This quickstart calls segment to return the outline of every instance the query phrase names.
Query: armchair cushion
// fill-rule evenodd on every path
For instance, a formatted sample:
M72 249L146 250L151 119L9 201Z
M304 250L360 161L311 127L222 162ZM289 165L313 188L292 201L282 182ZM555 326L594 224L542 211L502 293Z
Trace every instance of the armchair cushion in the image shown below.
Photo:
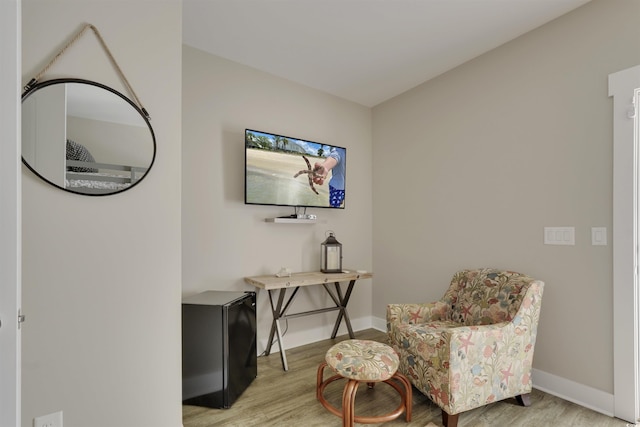
M457 414L495 401L530 393L532 385L531 378L532 362L543 287L543 283L523 274L492 269L462 271L455 274L448 290L440 301L426 304L390 304L387 308L387 329L390 343L400 356L400 369L416 387L449 414Z

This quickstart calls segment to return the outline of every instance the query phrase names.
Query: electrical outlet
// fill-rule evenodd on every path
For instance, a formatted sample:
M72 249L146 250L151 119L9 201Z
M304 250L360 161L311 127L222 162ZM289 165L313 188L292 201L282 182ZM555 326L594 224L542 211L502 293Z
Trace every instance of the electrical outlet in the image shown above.
M58 412L54 413L34 418L33 427L63 427L63 415L62 410Z

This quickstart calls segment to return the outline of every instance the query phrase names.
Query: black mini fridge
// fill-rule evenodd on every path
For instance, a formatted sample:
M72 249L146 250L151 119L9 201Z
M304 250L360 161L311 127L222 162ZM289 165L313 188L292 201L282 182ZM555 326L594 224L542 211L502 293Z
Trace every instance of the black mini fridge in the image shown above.
M257 376L256 331L256 292L207 291L184 299L182 305L182 392L183 404L219 408L229 408Z

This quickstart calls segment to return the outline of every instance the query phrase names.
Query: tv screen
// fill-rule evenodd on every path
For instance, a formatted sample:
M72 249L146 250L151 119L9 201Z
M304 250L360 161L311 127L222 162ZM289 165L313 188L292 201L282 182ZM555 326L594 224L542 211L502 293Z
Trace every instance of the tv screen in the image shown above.
M346 159L346 149L342 147L314 142L250 129L245 129L245 204L303 207L334 208L343 209L345 205Z

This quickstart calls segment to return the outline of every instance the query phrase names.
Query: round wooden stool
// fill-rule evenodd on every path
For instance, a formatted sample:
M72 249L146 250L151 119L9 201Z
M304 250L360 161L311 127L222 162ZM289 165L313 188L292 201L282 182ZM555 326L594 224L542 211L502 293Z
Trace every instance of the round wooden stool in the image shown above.
M407 378L397 371L399 363L398 355L390 346L378 342L366 340L346 340L335 345L327 351L324 362L319 365L317 373L317 380L316 397L325 408L335 415L343 418L343 426L353 427L355 422L366 424L387 422L397 418L404 412L407 423L411 420L412 388ZM387 414L379 416L356 416L354 407L356 393L360 382L365 382L370 389L378 382L384 382L390 385L400 394L401 400L400 405L393 411ZM343 378L347 379L342 398L342 410L337 409L324 398L324 390L330 383ZM337 373L324 381L324 370L328 365Z

